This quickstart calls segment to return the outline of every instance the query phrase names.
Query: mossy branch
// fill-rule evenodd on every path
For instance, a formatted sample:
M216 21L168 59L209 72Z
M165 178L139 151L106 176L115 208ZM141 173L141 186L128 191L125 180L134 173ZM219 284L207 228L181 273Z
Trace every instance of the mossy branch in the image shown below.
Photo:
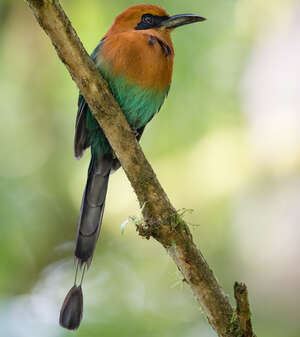
M61 7L58 0L26 0L40 25L50 38L56 50L59 57L64 64L83 95L120 161L125 172L138 198L141 208L144 204L143 213L145 225L139 227L139 234L148 237L152 237L162 244L174 261L181 272L185 281L189 284L197 300L205 312L209 322L220 337L239 337L243 335L238 319L231 319L235 317L233 309L204 258L194 242L187 224L176 212L156 177L155 173L144 155L117 102L111 94L107 84L97 70L84 48L65 13Z

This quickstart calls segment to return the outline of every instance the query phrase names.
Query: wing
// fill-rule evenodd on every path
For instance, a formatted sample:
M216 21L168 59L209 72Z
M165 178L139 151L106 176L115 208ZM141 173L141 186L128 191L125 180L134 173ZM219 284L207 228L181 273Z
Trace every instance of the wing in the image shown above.
M88 143L86 125L86 115L88 108L88 106L83 96L80 93L78 101L78 110L76 120L75 130L74 145L74 149L75 157L79 159L83 154L84 150L88 147Z
M86 118L87 112L89 108L84 98L81 94L79 94L78 103L78 108L75 127L74 148L75 157L78 158L82 157L84 150L90 145L88 142L88 133L86 127ZM91 57L94 62L96 58L96 57L103 42L103 38L90 56Z

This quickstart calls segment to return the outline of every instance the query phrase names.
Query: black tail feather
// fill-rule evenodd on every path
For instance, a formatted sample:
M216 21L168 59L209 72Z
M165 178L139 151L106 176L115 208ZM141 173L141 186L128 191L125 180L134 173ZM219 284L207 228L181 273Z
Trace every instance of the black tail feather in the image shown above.
M96 244L99 234L102 222L106 196L109 177L111 169L113 165L113 159L112 155L106 155L98 159L95 155L92 155L88 173L88 177L87 182L83 196L79 218L75 252L75 256L78 260L80 265L86 263L88 267L91 262Z
M83 306L83 298L81 285L79 286L74 285L67 294L62 306L60 314L59 322L61 326L65 328L70 330L74 330L78 328L80 324L82 318Z

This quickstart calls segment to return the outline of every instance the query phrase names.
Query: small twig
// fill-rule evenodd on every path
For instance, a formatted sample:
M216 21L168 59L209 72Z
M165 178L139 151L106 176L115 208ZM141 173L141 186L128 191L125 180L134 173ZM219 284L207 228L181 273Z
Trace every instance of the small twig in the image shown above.
M251 319L251 314L248 297L248 293L246 285L242 283L235 282L234 287L234 293L237 306L236 307L236 313L239 320L240 326L243 332L243 337L255 337L257 336L253 333Z

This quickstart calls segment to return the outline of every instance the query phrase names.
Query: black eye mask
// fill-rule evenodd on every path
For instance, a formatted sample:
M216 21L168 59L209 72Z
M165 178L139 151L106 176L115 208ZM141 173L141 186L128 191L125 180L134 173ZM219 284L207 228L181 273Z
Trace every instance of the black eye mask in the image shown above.
M144 14L141 19L140 23L135 27L135 30L144 30L153 28L157 28L161 26L161 23L169 18L168 16L155 16L151 14Z

